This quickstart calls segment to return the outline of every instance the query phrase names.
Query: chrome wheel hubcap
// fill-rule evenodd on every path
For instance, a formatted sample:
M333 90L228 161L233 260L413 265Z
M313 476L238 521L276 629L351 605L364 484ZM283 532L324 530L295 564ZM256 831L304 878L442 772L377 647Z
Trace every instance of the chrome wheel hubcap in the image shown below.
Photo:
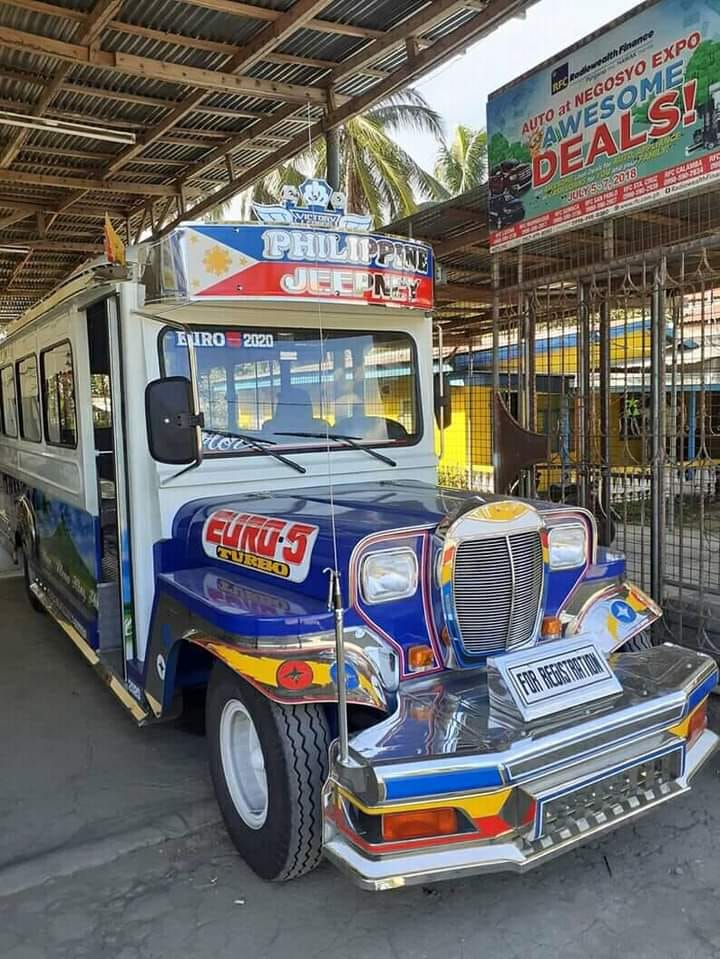
M238 813L247 826L253 829L260 829L266 821L268 809L268 786L263 752L255 725L246 707L241 701L232 699L225 704L220 719L220 752L226 782L233 802Z

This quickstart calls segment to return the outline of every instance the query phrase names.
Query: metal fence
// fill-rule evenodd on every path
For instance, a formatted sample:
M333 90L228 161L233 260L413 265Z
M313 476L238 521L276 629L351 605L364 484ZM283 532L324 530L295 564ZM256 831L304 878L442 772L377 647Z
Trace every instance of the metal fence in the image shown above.
M720 238L715 233L702 242L694 238L635 256L617 257L617 246L603 262L553 274L518 254L510 270L500 253L491 265L496 293L492 310L479 315L471 303L444 326L442 337L442 364L448 372L453 407L452 422L442 438L441 477L445 483L487 491L494 489L496 458L507 437L499 436L493 398L498 393L520 426L545 435L546 452L541 462L520 472L512 490L521 494L586 506L597 516L601 542L627 554L628 575L666 607L665 630L692 645L720 654ZM531 280L524 277L529 262L535 269Z

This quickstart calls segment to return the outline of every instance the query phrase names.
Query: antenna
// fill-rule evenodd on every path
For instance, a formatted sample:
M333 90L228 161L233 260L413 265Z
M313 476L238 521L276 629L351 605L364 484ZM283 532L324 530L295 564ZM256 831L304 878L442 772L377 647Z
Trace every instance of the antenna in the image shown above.
M349 738L347 708L347 679L345 665L344 634L344 614L341 579L339 570L332 462L330 448L329 423L325 411L327 404L323 371L325 355L325 339L322 315L322 305L318 299L317 312L319 339L319 390L321 418L325 424L329 498L330 507L333 565L323 570L329 576L328 593L328 609L332 609L334 614L336 655L336 682L338 701L338 727L340 756L340 765L347 765L349 760ZM308 138L308 150L312 149L310 102L306 109ZM320 267L319 259L316 258L316 270ZM340 186L336 183L331 185L337 190Z

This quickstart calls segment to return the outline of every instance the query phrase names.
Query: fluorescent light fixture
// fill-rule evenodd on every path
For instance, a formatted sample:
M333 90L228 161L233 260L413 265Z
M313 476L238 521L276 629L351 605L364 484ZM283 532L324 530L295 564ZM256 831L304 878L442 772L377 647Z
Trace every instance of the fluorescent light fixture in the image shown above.
M10 246L2 245L0 248L0 253L5 253L23 255L31 252L31 248L27 247L17 246Z
M66 121L0 110L0 125L13 126L70 136L74 136L125 144L135 144L136 138L134 133L107 127L88 125L78 122Z

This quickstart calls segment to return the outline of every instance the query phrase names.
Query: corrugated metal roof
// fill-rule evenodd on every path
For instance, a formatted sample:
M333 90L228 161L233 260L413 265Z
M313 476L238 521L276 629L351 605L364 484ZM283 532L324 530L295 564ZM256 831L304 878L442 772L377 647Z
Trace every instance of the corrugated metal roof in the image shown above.
M508 17L521 13L536 0L345 0L313 3L307 0L2 0L0 7L0 111L38 115L54 121L104 125L136 135L136 146L43 130L19 128L0 121L0 322L27 305L27 290L42 292L77 266L86 254L77 247L100 248L104 210L108 209L119 232L133 240L143 224L160 231L182 215L194 216L252 183L322 129L356 113L440 63ZM32 244L31 253L3 252L4 245ZM227 156L233 159L234 173L231 181Z

